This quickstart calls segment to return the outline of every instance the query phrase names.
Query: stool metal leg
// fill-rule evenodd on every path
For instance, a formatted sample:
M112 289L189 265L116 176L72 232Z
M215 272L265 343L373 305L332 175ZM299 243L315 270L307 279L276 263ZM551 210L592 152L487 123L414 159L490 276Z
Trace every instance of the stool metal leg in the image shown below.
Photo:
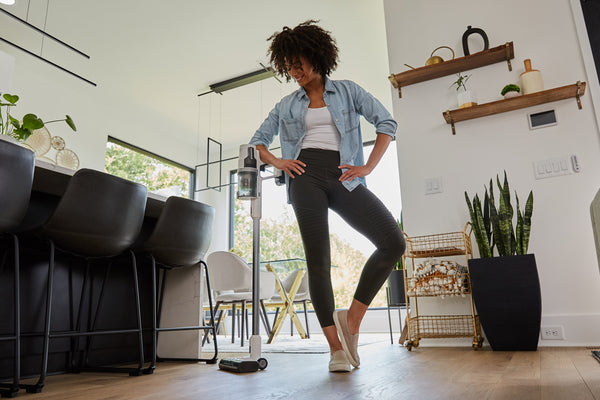
M93 296L93 275L90 281L90 289L88 305L88 322L87 331L91 332L95 331L96 323L104 295L104 288L109 276L112 265L112 260L106 268L100 291L99 298L95 310L92 310ZM94 336L90 336L86 338L86 347L80 364L84 367L89 367L89 352L92 346L92 343ZM80 333L82 329L78 323L77 328ZM91 260L88 260L87 268L89 267ZM83 301L84 296L82 291L81 301ZM87 280L85 277L84 282Z
M49 258L49 266L47 280L46 299L45 322L43 341L42 359L41 372L37 382L34 384L20 384L20 387L25 388L28 393L40 393L43 389L47 372L49 349L51 314L52 303L51 305L53 286L55 255L55 246L53 241L49 240L50 253Z
M136 329L105 331L97 332L93 331L85 333L79 333L80 335L85 336L108 334L131 333L136 333L138 337L138 344L139 358L137 368L117 367L88 367L83 370L87 371L104 372L120 372L129 373L130 376L139 376L143 371L144 360L143 345L143 333L141 317L141 310L136 260L135 254L130 249L129 253L131 257L132 275L133 279L136 311L137 327ZM96 314L99 313L102 298L103 296L105 282L103 282L101 292L96 311ZM94 316L94 326L96 317ZM108 279L106 275L104 279Z
M19 244L17 236L13 234L12 236L13 240L14 262L13 284L14 306L14 336L5 337L0 340L12 340L14 343L14 349L13 380L12 384L0 384L0 393L1 397L13 398L17 396L19 390L20 372L20 340L21 336L20 327L20 294L19 269L20 265L19 252ZM7 249L2 264L2 270L6 259Z
M138 366L140 371L142 371L144 362L143 345L143 329L141 317L141 308L139 290L139 285L137 271L136 258L134 252L130 250L130 254L132 259L133 270L133 274L136 296L136 303L137 321L139 332L138 331L139 351L139 355L140 357Z
M161 326L160 325L160 320L162 312L163 302L165 289L166 285L167 269L163 269L162 280L160 291L159 303L158 308L157 323L157 327Z
M87 261L86 267L82 284L81 292L79 301L78 312L74 328L74 331L80 332L82 327L82 320L83 308L86 291L87 286L90 273L90 261ZM77 356L79 349L80 336L75 336L73 340L73 347L71 351L73 354L73 361L72 368L77 371L81 369L82 365L81 365L83 357L84 359L87 356L80 356L80 359L78 363L74 360ZM91 298L90 301L91 304Z
M152 374L155 368L156 363L157 359L157 339L158 335L157 314L157 267L155 259L153 255L150 255L151 262L152 282L152 354L151 363L149 367L143 372L146 374ZM162 295L161 297L161 310L162 308ZM164 287L163 290L164 293Z
M215 318L216 320L214 324L214 329L210 329L213 331L213 335L217 334L221 326L222 321L224 320L223 315L227 316L227 311L220 308L222 302L218 301L214 307L214 311L210 314L211 318ZM203 336L202 346L203 345L210 342L208 335L210 332L210 330L206 330ZM212 303L212 297L209 297L209 308Z

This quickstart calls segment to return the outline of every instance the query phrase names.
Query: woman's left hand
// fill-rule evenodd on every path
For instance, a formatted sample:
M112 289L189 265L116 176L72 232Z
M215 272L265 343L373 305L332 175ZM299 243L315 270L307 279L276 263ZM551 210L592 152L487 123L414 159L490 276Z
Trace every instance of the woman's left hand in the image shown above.
M354 166L345 164L338 167L340 169L348 169L344 172L343 172L339 179L341 181L350 181L354 179L354 178L363 177L371 173L372 168L365 166Z

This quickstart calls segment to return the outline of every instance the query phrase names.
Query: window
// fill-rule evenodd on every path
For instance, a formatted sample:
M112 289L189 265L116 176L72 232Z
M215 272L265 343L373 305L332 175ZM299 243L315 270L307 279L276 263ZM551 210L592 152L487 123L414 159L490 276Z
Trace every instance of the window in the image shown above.
M182 165L109 136L108 138L105 161L105 169L107 173L146 185L149 191L166 197L173 196L192 198L194 178L193 169Z
M292 207L287 201L285 187L276 186L272 179L263 181L263 201L261 225L261 261L295 258L305 258L298 227ZM332 281L337 307L349 307L355 289L363 267L367 259L374 250L374 246L360 234L351 229L336 213L330 212L329 217L332 264L337 267L332 268ZM401 208L398 168L395 143L392 142L376 169L367 178L367 185L384 203L395 217L399 221ZM231 204L231 230L230 247L239 255L248 261L252 261L252 220L250 216L250 202L235 199L236 185L232 185ZM383 287L372 303L371 307L381 307L386 306L385 287ZM367 143L364 148L365 160L373 149L373 143ZM232 171L231 182L237 182L236 174Z

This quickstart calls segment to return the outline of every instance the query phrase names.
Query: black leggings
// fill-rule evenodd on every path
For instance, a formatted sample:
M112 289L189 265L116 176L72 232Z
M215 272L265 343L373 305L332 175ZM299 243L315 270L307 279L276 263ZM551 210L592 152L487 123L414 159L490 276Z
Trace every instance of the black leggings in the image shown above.
M354 298L364 304L369 305L389 275L394 265L401 257L405 248L404 237L396 221L384 204L364 186L360 185L350 192L338 181L341 174L339 152L319 149L303 149L298 158L306 164L305 173L290 180L290 198L298 222L306 256L311 298L321 328L333 325L333 313L335 305L330 273L331 266L328 215L329 208L336 212L351 226L366 237L376 246L376 250L367 261L361 274Z

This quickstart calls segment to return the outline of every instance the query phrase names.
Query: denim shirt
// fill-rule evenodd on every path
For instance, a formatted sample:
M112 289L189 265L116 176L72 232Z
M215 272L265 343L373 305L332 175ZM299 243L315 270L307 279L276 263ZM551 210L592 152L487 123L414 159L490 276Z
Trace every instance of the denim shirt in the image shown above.
M360 114L375 127L377 133L387 134L393 138L396 132L397 124L391 115L379 101L369 93L354 82L347 80L331 80L325 76L325 89L323 97L326 105L341 136L340 149L340 157L341 165L346 164L356 166L364 165L363 145L360 127ZM282 159L297 159L301 150L302 141L305 135L305 117L310 101L303 87L283 98L273 109L251 139L249 143L253 145L263 145L268 148L272 142L275 135L279 134L280 138ZM342 182L350 192L360 184L366 185L364 177ZM286 182L289 189L289 177L286 173Z

